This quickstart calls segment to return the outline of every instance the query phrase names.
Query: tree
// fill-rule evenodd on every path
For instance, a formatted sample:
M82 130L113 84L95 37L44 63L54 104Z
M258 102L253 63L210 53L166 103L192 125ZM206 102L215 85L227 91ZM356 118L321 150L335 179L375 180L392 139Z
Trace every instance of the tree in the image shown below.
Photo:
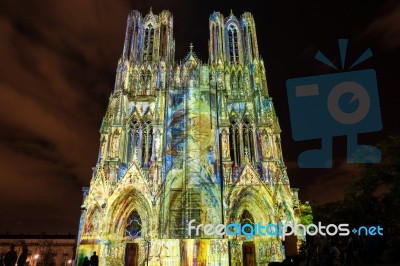
M348 187L344 200L335 202L328 203L314 207L314 213L316 220L326 223L340 223L342 222L349 223L353 226L359 226L378 225L388 228L397 226L400 222L400 188L400 133L378 143L377 147L381 150L382 156L382 162L379 164L364 164L360 173Z
M389 227L399 223L400 219L398 210L400 209L400 134L391 136L386 140L382 141L377 145L382 153L382 162L379 164L365 164L361 172L360 178L355 181L349 188L344 200L345 207L349 208L354 214L352 218L360 225L367 225L379 224L383 226Z
M312 209L308 201L304 202L306 203L300 203L300 223L306 226L307 226L312 223L313 223L313 216Z

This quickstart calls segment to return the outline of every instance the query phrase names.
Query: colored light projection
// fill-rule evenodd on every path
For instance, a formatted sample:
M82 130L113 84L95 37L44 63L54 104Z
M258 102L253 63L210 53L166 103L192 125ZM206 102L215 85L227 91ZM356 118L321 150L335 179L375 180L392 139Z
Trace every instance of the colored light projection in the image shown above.
M267 87L263 60L259 57L253 17L250 13L244 13L239 20L232 14L226 18L216 11L210 17L209 63L204 65L196 56L191 45L187 56L177 64L174 60L174 42L172 34L172 14L166 10L157 15L151 12L144 17L138 11L132 11L129 16L123 52L118 64L115 84L100 130L100 146L98 160L93 172L90 188L85 188L78 239L77 256L81 265L81 258L94 251L98 253L101 265L195 265L266 265L272 261L283 260L281 238L256 235L248 242L244 236L196 235L187 231L189 221L196 220L192 225L205 224L253 223L260 222L264 224L297 221L296 211L298 204L297 194L291 189L282 157L280 142L280 128Z

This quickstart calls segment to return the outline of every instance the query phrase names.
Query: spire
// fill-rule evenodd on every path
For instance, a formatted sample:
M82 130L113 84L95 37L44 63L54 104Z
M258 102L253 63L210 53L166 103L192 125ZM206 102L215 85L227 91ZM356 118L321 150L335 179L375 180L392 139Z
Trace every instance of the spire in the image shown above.
M184 59L184 63L187 64L191 65L193 67L197 65L200 61L197 57L196 55L193 51L193 47L194 47L192 43L190 43L189 48L190 49L188 53Z
M233 15L233 11L231 8L229 18L236 18L234 14Z

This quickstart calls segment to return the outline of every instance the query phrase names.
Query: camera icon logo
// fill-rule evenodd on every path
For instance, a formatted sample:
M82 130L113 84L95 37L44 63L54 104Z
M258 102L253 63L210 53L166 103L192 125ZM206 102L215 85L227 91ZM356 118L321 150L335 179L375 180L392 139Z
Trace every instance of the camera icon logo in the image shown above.
M330 74L290 79L286 82L293 139L297 141L316 139L321 139L321 149L304 151L299 155L298 162L300 168L332 168L332 139L336 136L347 136L347 163L379 163L381 159L381 153L376 147L368 145L358 145L357 140L358 134L378 131L382 129L376 73L372 68L367 70L347 71ZM339 45L343 70L347 44L347 40L339 39ZM329 66L338 69L335 65L319 51L315 58ZM369 48L358 60L350 66L348 70L372 56Z

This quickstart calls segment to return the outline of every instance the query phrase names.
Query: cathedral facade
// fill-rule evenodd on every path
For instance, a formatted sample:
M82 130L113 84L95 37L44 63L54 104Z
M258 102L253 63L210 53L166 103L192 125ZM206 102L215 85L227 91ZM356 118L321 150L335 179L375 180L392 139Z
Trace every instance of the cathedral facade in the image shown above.
M280 142L280 128L268 90L264 64L259 55L254 19L250 13L244 13L239 19L232 14L227 17L216 11L209 18L209 63L202 63L195 54L192 45L184 60L175 62L175 42L173 36L173 16L168 10L156 15L151 12L144 17L137 11L132 11L128 19L123 51L117 67L115 83L100 130L100 146L97 164L94 168L89 188L85 188L78 238L77 259L79 264L95 250L99 256L101 265L267 265L270 261L282 261L281 237L256 235L250 240L244 235L229 236L188 230L189 222L192 226L211 224L274 224L296 221L297 191L291 188L282 156Z

